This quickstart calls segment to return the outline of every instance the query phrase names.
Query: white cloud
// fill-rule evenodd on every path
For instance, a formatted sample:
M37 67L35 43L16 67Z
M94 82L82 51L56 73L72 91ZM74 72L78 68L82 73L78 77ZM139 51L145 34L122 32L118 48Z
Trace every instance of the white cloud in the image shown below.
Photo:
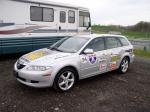
M57 2L61 2L69 4L74 4L74 5L86 7L90 9L92 22L94 24L113 24L126 25L130 25L135 24L140 21L150 21L150 0L114 0L62 0L49 0L52 1Z

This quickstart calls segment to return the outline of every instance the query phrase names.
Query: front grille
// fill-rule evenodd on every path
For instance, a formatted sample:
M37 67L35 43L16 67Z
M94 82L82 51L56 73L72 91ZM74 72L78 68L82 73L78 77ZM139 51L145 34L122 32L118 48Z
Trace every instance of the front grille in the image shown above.
M27 65L25 65L18 63L17 64L17 69L21 69L25 67Z

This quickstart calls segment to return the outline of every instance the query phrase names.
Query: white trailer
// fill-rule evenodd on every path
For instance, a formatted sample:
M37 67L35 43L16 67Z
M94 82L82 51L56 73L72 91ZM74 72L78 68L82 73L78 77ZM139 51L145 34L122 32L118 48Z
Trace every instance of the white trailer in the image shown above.
M61 3L57 3L48 1L38 0L0 0L0 54L16 53L29 51L44 47L46 47L55 42L61 38L68 36L72 36L80 33L81 34L90 33L91 31L91 25L89 9L87 8L70 5L65 4Z

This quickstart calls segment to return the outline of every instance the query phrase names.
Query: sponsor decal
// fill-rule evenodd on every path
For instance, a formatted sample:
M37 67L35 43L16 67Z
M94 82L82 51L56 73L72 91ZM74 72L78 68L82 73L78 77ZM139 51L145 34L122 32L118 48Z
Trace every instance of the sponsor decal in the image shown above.
M117 55L113 55L111 58L111 62L113 62L119 60L121 58Z
M101 63L99 67L99 70L102 71L106 71L107 65L106 63Z
M31 61L32 61L41 57L45 56L45 53L42 51L36 51L38 52L34 52L27 54L26 59L30 60Z
M102 71L106 71L107 67L107 63L106 58L102 57L99 59L99 69L102 73Z
M111 62L109 65L110 70L113 70L117 68L117 63L115 62Z
M82 56L81 58L81 62L84 63L88 62L87 61L87 60L86 56Z
M95 54L90 55L88 56L89 60L90 63L93 64L97 61L97 58Z

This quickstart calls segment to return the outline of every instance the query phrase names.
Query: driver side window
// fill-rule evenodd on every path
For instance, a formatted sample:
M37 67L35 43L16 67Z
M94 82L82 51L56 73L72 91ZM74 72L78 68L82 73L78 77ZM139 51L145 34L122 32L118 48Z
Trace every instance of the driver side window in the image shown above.
M93 52L97 52L100 51L105 50L104 38L100 37L100 38L93 39L87 46L86 49L93 49L95 51Z

